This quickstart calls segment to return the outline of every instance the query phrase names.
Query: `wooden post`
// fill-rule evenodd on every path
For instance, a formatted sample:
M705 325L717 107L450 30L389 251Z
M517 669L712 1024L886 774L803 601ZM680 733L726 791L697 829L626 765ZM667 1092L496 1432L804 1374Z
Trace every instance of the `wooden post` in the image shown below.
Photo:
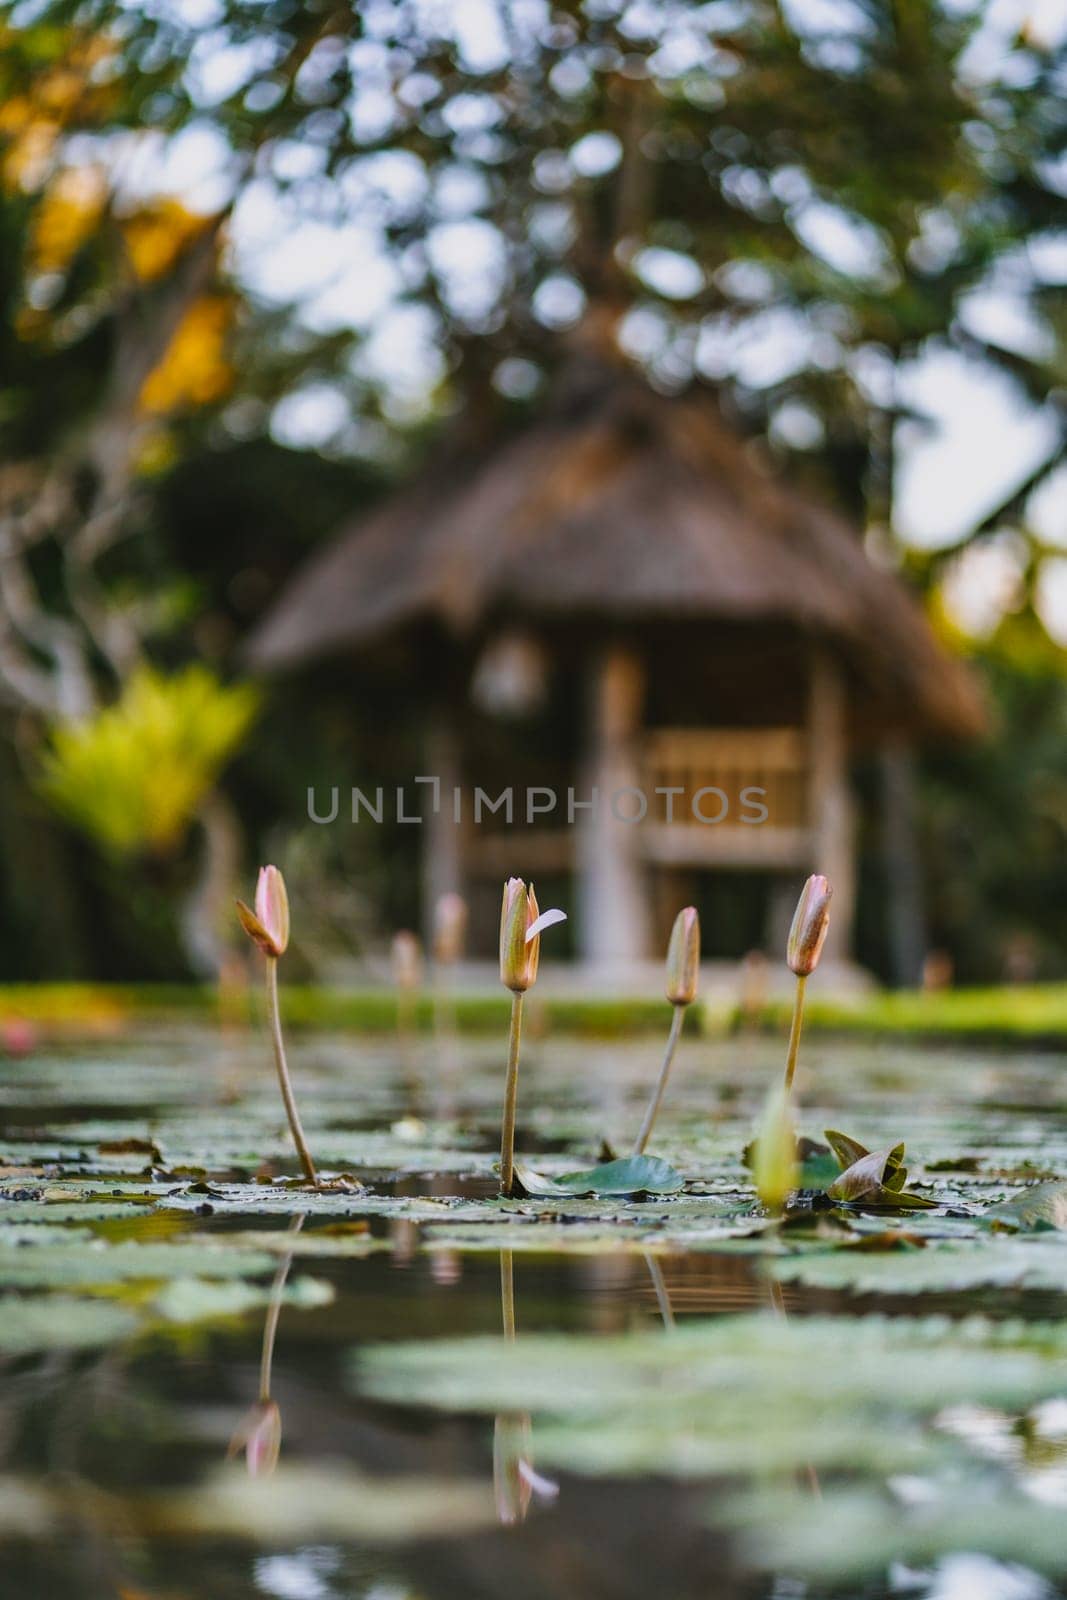
M454 820L453 791L460 786L462 769L459 735L451 714L440 704L433 708L424 743L425 776L438 779L439 806L434 810L433 793L428 785L421 786L420 808L424 816L421 867L422 923L427 950L432 947L435 909L442 895L453 892L463 894L463 827Z
M888 925L887 929L891 983L896 987L918 986L922 982L927 937L923 898L922 869L917 836L915 762L913 752L899 739L885 745L880 755L883 821L882 838Z
M812 870L827 875L833 888L832 915L824 954L829 960L844 961L851 958L855 891L853 803L850 785L846 716L846 688L839 666L824 645L813 648L810 665L808 729L810 742L809 815L812 837Z
M640 856L641 821L627 821L640 811L639 793L641 786L637 743L641 725L645 680L643 663L634 653L614 645L594 656L589 685L586 742L582 755L575 798L581 804L596 795L596 808L575 810L579 910L579 946L582 959L598 965L622 967L645 958L649 951L649 913Z

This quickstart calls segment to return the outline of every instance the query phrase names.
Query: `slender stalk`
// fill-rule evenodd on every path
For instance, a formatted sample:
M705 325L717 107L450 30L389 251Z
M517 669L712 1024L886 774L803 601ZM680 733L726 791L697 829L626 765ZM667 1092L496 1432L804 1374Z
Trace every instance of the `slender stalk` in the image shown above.
M513 1271L513 1253L509 1250L502 1250L500 1256L501 1305L504 1336L510 1340L514 1340L516 1331Z
M644 1258L652 1284L664 1327L670 1329L676 1325L669 1293L660 1265L651 1254L645 1253Z
M665 1091L682 1026L685 1006L677 1003L673 1008L672 1021L660 1074L638 1135L633 1147L633 1155L639 1155L644 1152L653 1129Z
M785 1073L785 1089L787 1093L791 1092L795 1072L803 1021L806 975L797 974L796 987Z
M521 1034L523 995L522 991L513 991L512 998L507 1069L501 1145L500 1194L506 1198L512 1193L514 1178L514 1143L517 1100L519 1053Z
M293 1138L299 1155L305 1176L311 1184L318 1184L318 1175L303 1130L296 1104L286 1058L280 1022L277 975L277 958L269 955L266 959L266 981L268 1017L280 1087Z
M259 1400L265 1403L271 1399L272 1369L274 1347L285 1285L293 1262L294 1253L291 1249L280 1261L270 1292L261 1349L260 1384ZM306 1219L302 1212L291 1220L288 1231L294 1235L301 1230Z

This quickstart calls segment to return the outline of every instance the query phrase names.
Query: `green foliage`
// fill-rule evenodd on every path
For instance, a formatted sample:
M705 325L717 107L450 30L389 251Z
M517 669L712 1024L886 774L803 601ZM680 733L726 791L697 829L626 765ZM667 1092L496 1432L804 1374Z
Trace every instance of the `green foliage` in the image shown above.
M127 682L118 702L83 721L56 725L52 731L39 782L42 793L56 810L110 852L122 855L145 850L161 854L173 850L180 842L198 808L245 737L258 708L258 691L247 685L224 687L210 670L195 665L169 677L145 666Z
M922 799L922 838L932 943L953 951L960 980L968 984L996 982L1014 967L1021 978L1040 979L1062 974L1067 938L1067 689L1063 652L1050 646L1034 616L1013 619L979 657L989 688L995 725L993 737L976 746L940 752L926 759Z

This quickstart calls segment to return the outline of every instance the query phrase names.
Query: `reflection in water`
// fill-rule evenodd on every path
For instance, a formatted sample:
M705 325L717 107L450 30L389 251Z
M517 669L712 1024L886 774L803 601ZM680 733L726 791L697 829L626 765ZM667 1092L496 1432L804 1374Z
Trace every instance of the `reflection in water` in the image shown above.
M667 1330L675 1326L674 1312L664 1276L659 1263L654 1256L646 1252L644 1258L653 1287L663 1324Z
M271 1396L274 1348L284 1292L294 1257L294 1250L290 1249L280 1260L270 1292L261 1348L259 1394L256 1402L239 1424L231 1440L227 1454L230 1459L243 1450L251 1477L268 1477L274 1472L279 1459L282 1434L281 1412ZM287 1231L294 1236L301 1231L306 1220L305 1213L292 1217Z
M544 1502L553 1502L559 1495L559 1485L537 1473L532 1463L532 1425L529 1413L500 1413L495 1419L493 1457L494 1488L498 1519L502 1525L510 1526L526 1521L532 1497ZM513 1252L506 1250L500 1252L500 1281L502 1321L505 1340L513 1341L516 1335L513 1263Z

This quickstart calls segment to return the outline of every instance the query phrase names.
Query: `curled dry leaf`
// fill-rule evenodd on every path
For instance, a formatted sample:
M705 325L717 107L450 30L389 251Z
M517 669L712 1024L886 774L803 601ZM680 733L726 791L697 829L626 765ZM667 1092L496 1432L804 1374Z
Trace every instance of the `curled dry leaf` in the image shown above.
M907 1170L903 1163L905 1146L902 1142L881 1151L866 1153L852 1163L826 1191L828 1198L837 1203L857 1205L864 1209L927 1209L935 1207L936 1202L905 1189Z

